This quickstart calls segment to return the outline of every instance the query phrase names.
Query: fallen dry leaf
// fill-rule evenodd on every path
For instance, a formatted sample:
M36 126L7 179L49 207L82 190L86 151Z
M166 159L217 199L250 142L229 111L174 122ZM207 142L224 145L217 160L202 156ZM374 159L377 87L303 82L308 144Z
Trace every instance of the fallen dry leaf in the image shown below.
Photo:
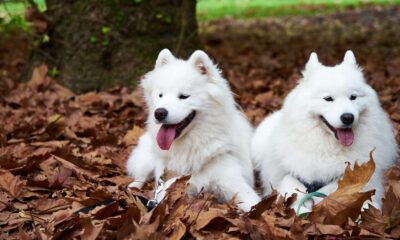
M396 231L396 235L400 233L400 206L399 201L400 203L400 198L394 193L393 189L390 185L389 188L382 202L383 202L383 211L385 226L386 230L390 232L395 231Z
M310 220L323 224L327 224L342 225L346 223L348 218L356 219L361 212L361 208L364 202L369 199L374 194L374 190L364 192L360 192L368 182L375 170L375 163L370 152L370 160L360 165L356 162L353 169L351 169L349 164L346 168L342 179L338 180L338 189L334 192L326 197L319 203L313 207L313 211L310 215Z
M172 232L168 237L169 239L174 240L179 240L183 238L183 237L186 233L186 226L179 220L178 220L174 223Z
M14 198L18 198L22 190L26 185L26 180L22 180L19 176L15 176L11 173L9 171L3 170L0 169L0 189L1 189L7 192L13 196Z
M361 213L361 226L366 229L383 237L385 234L385 221L382 212L373 206L369 204L369 207Z
M86 219L81 220L82 224L82 227L83 231L81 237L83 239L94 240L98 237L100 233L103 228L104 223L99 223L95 224L90 218L86 218Z

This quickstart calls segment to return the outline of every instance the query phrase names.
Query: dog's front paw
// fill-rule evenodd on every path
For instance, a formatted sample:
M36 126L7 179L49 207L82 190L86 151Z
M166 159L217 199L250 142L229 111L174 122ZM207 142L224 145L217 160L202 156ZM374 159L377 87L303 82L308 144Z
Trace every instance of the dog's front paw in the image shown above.
M237 205L239 209L240 209L245 212L249 212L253 206L253 204L249 202L239 202Z
M144 183L145 182L133 181L135 182L130 182L132 183L128 184L128 188L136 188L141 189L143 187Z
M299 207L301 208L296 208L295 210L298 216L299 215L307 213L311 213L312 211L311 209L304 206Z
M304 213L308 213L311 212L314 205L314 203L313 199L310 199L302 203L301 202L300 200L297 200L291 207L296 211L297 215L300 215ZM301 204L302 204L302 206L298 206Z

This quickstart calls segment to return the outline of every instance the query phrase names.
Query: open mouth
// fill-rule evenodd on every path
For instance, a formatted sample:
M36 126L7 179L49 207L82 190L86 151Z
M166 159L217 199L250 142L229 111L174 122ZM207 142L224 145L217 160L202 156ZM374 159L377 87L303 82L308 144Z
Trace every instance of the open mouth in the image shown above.
M169 150L174 140L179 137L183 130L191 123L194 118L197 112L193 111L187 116L187 117L180 122L176 124L162 124L162 125L159 130L157 136L157 142L159 146L162 150Z
M335 136L339 141L342 145L347 147L352 145L354 141L354 134L351 128L335 128L321 115L320 117L321 119L326 125L334 134Z

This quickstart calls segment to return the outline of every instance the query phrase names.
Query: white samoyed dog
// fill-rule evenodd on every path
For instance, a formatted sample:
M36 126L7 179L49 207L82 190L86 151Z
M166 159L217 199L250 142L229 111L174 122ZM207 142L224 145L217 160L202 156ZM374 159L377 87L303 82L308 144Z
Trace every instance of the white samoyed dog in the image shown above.
M255 161L261 168L261 178L265 194L269 194L272 186L282 194L288 194L297 193L300 200L304 195L300 192L312 192L316 191L328 194L337 189L337 180L341 177L348 161L353 165L356 160L361 163L369 160L369 153L374 149L373 155L376 163L376 170L365 190L376 189L376 193L372 200L375 207L381 207L381 199L384 193L383 180L384 171L395 162L397 155L397 146L390 119L381 107L377 94L365 81L362 71L356 62L355 56L351 51L347 51L341 64L331 67L322 65L318 59L316 53L312 53L303 73L303 77L286 98L282 108L265 119L258 127L252 140L252 154ZM299 211L307 211L305 208Z
M141 83L144 90L145 99L149 112L146 131L139 141L138 145L129 158L127 165L128 174L136 180L128 186L142 188L145 181L153 177L157 180L167 171L179 176L191 174L189 194L195 195L204 190L213 192L220 201L227 201L234 197L242 210L247 211L261 200L253 188L254 180L253 169L250 151L250 145L252 134L252 127L241 112L237 110L233 96L227 82L221 75L219 70L205 52L199 50L194 52L187 61L175 58L169 50L165 49L159 53L154 70L147 73ZM168 181L164 189L168 187L172 181ZM156 196L158 201L163 197Z

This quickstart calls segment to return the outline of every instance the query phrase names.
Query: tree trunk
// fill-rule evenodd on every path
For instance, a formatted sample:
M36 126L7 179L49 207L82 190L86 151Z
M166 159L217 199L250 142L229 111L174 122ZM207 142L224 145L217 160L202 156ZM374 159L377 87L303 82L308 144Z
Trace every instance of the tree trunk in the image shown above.
M49 26L46 35L42 35L41 44L32 51L30 61L27 67L27 72L31 72L32 68L42 63L46 63L49 67L51 75L55 75L61 83L76 92L82 92L107 88L117 84L135 84L143 74L152 69L159 51L164 48L169 48L176 56L185 57L200 46L197 30L196 13L196 0L93 0L89 1L75 0L46 0L47 10L45 15L49 22Z

